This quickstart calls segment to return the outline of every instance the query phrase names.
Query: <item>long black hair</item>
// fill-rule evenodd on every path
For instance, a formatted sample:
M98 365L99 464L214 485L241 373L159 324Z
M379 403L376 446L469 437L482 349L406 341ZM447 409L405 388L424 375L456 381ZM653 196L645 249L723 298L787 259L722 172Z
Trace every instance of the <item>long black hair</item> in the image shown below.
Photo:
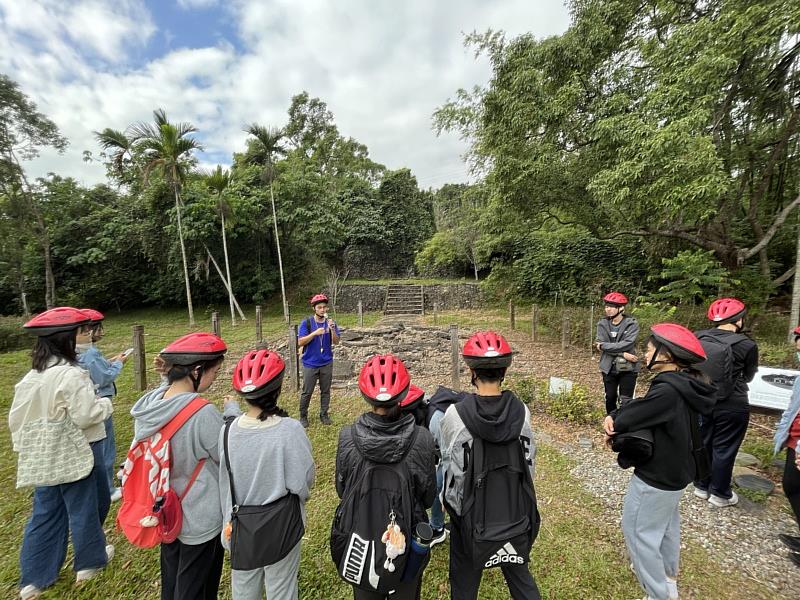
M54 358L58 360L62 360L73 365L77 363L76 344L77 328L71 330L54 333L47 336L39 336L31 353L32 361L32 368L39 372L43 372L48 367L48 363Z
M289 414L276 404L281 392L280 387L256 398L245 398L246 402L252 406L261 409L261 413L257 416L260 421L266 421L270 416L289 417Z

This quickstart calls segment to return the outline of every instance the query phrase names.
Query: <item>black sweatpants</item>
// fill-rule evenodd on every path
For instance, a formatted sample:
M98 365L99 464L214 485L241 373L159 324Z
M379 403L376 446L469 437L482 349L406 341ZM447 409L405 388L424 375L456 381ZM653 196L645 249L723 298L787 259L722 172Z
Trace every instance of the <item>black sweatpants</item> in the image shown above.
M792 508L799 527L800 527L800 470L795 463L796 457L796 451L791 448L787 448L787 454L782 483L784 492Z
M606 414L609 414L618 408L619 396L626 396L632 398L634 394L638 373L633 371L619 373L615 369L610 372L602 374L605 393L605 400Z
M451 531L450 546L449 578L451 589L451 600L477 600L479 588L483 573L483 568L476 569L472 564L471 557L464 555L462 539L457 528L453 527ZM514 564L506 563L500 567L513 600L542 600L538 588L527 564Z
M217 535L209 541L198 545L188 545L177 540L169 544L161 544L160 562L161 566L161 600L216 600L221 576L224 552L219 536Z
M710 477L694 482L695 487L707 491L712 494L727 499L732 497L731 482L735 459L746 433L749 421L749 411L734 411L714 409L710 416L700 415L700 428L703 444L711 461L711 468Z

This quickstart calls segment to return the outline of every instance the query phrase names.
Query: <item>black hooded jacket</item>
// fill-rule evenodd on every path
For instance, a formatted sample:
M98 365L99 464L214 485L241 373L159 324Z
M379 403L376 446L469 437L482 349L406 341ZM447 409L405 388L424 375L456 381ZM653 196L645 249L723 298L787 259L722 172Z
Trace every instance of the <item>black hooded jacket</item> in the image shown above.
M368 412L360 416L352 426L343 427L339 436L336 459L336 489L340 499L345 494L348 485L355 481L365 461L352 438L357 437L367 459L377 463L397 463L404 457L412 479L415 501L414 511L416 522L427 522L426 510L432 506L436 491L435 459L436 453L433 438L428 430L415 424L413 415L405 414L395 421L372 412ZM415 439L413 433L416 427L417 433Z
M715 387L682 371L660 373L656 376L644 398L626 403L612 414L615 432L623 433L644 429L651 429L654 439L654 449L652 458L644 464L635 468L634 473L647 484L659 489L674 491L681 490L695 478L695 466L691 448L691 435L688 406L697 414L709 414L713 407Z

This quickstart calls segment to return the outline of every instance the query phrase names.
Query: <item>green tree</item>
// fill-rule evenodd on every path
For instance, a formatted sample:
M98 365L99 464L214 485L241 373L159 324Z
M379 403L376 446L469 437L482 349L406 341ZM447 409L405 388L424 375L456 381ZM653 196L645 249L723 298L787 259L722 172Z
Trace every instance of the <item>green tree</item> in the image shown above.
M226 234L226 214L230 214L231 210L230 203L223 197L230 184L230 174L228 170L223 169L221 165L217 165L216 169L207 175L206 180L206 184L210 190L216 194L216 206L220 218L223 247L225 261L227 282L231 319L232 326L236 325L234 302L233 290L230 271L230 266Z
M174 195L177 220L178 234L180 244L190 325L194 327L195 323L181 214L182 203L181 198L181 189L185 181L187 172L192 164L192 151L202 150L202 146L190 135L198 130L189 123L170 123L164 110L158 108L154 113L154 124L141 122L130 127L132 143L144 158L145 163L142 173L146 183L152 170L158 170Z

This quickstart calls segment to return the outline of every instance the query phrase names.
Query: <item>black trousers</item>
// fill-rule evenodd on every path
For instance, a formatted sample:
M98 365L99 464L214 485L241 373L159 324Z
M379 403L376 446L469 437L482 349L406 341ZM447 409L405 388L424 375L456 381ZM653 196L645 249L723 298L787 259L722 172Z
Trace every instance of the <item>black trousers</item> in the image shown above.
M620 373L614 370L608 373L603 373L603 379L605 395L606 414L609 414L618 408L619 396L634 397L635 389L638 373L633 371Z
M218 535L207 542L196 545L188 545L177 540L169 544L161 544L160 560L161 566L161 600L216 600L221 576L224 552Z
M787 448L787 454L782 483L784 492L792 508L799 527L800 527L800 470L795 463L796 457L796 451L791 448Z
M449 578L451 589L451 600L477 600L483 569L474 567L470 558L464 554L462 539L457 528L453 527L451 531L450 548ZM538 588L527 564L502 564L501 569L511 596L512 600L542 600Z
M711 415L707 416L700 415L700 431L703 443L706 449L711 462L710 476L702 480L698 480L694 482L695 487L707 491L712 494L726 499L732 497L731 482L734 464L737 453L745 436L749 422L749 411L730 411L714 409Z

